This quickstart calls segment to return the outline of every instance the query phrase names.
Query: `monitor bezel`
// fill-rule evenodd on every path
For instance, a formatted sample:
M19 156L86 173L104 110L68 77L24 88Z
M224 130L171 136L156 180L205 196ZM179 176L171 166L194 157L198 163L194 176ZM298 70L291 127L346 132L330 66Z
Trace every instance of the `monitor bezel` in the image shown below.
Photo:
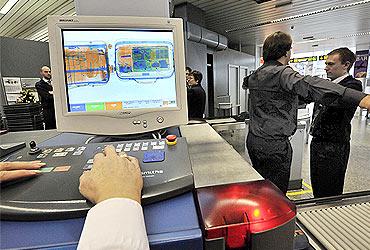
M187 106L185 76L184 70L185 64L183 29L182 19L174 18L144 17L117 17L79 16L74 17L66 16L49 16L48 21L49 41L54 92L54 100L56 112L57 127L59 131L64 131L88 133L103 134L122 134L141 133L147 131L159 129L168 126L187 124ZM96 29L109 30L115 29L126 30L130 29L143 30L168 30L173 32L174 59L176 86L176 107L145 108L141 109L125 109L114 111L72 112L68 111L67 91L66 80L63 43L62 30L74 30ZM115 131L108 129L110 131L102 132L97 129L76 127L77 121L81 122L81 117L88 122L90 117L93 123L101 116L114 119L120 119L139 118L149 114L162 113L167 114L167 120L165 124L158 124L149 128L135 129L127 131ZM59 82L63 79L62 84Z

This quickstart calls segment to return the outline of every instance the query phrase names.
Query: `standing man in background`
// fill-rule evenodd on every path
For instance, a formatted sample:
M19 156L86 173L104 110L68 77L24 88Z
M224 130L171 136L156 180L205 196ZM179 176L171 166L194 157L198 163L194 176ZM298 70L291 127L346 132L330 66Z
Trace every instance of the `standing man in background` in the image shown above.
M345 175L349 158L350 150L351 121L356 111L357 105L344 104L342 98L338 98L336 101L328 105L323 104L319 101L315 103L313 121L311 127L311 134L313 137L310 147L310 168L311 182L313 189L313 193L315 198L338 195L342 194L343 190ZM330 52L326 61L326 68L327 76L334 83L344 87L362 91L362 83L349 75L349 71L356 60L355 54L347 48L339 48Z
M191 119L203 119L203 115L205 110L206 94L204 90L201 85L201 82L203 77L201 73L199 71L193 70L188 76L187 82L188 86L187 92L188 112L188 118Z
M51 82L51 71L49 67L48 66L44 66L40 69L41 79L35 85L37 91L39 96L40 101L42 106L45 125L45 129L55 129L56 127L55 112L54 106L53 89Z

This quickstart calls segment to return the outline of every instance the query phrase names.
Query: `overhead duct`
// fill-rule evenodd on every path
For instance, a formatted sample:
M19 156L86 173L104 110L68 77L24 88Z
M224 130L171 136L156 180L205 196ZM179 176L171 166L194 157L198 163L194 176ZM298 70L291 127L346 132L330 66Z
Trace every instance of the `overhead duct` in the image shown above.
M186 22L186 36L188 40L204 44L212 48L214 48L218 50L223 50L227 48L227 43L228 41L226 37L219 34L215 32L209 30L205 28L190 22Z
M186 29L187 39L195 42L200 43L200 42L202 38L202 27L198 25L188 22L186 22Z

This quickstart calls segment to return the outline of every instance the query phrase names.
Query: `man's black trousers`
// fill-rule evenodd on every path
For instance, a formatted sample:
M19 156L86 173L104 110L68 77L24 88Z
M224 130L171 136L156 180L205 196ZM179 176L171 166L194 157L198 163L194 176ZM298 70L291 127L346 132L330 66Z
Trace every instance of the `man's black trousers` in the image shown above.
M287 138L275 140L261 138L249 133L247 137L247 142L246 142L249 155L253 166L259 173L264 178L269 180L275 184L284 194L287 192L289 182L290 174L290 170L292 159L292 148L289 139Z
M350 152L350 142L334 142L322 141L314 137L310 146L310 169L311 181L314 197L317 198L331 196L342 195L346 170Z
M45 128L46 130L51 129L55 129L56 127L55 111L54 108L43 108L43 115L45 124Z

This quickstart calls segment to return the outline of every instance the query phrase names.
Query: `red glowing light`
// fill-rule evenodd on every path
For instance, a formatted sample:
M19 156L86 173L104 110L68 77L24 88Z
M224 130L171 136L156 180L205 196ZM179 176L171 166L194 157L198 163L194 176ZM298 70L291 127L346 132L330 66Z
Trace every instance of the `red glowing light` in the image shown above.
M232 248L237 248L244 247L249 234L263 232L277 227L286 223L294 218L296 214L296 209L294 204L282 194L280 190L267 180L233 184L201 188L196 190L197 194L198 202L205 232L206 239L213 239L223 237L225 238L227 247Z

